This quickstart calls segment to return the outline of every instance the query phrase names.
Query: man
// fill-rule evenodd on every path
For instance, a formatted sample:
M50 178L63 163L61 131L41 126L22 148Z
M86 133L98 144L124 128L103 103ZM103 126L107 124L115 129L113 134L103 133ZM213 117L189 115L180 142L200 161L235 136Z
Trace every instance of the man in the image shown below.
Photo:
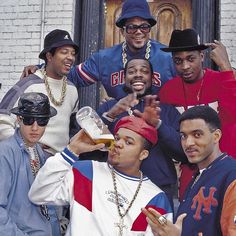
M115 139L113 147L109 151L107 163L103 162L89 161L79 161L78 155L84 152L92 151L104 147L104 143L95 145L82 130L74 137L68 147L62 152L48 159L43 169L40 170L30 191L29 196L32 201L38 204L49 202L52 204L70 204L71 207L70 224L66 235L130 235L152 235L151 231L146 222L145 217L141 212L140 207L146 207L151 205L164 215L170 219L172 217L171 208L165 194L156 186L139 170L142 160L148 157L149 152L149 148L157 142L157 133L156 129L153 125L157 125L156 103L153 99L148 102L148 112L153 116L151 125L145 122L144 118L134 117L123 117L117 124L115 128Z
M56 213L54 209L45 205L35 206L28 198L28 192L33 181L39 169L45 163L45 157L41 148L37 143L43 134L45 130L50 118L56 115L56 110L52 107L50 107L49 101L47 96L41 93L25 93L20 98L17 106L10 111L17 116L17 122L19 126L15 131L14 135L7 139L0 142L0 180L0 217L0 235L9 236L15 235L20 236L26 235L31 236L56 236L60 235L60 231L59 224L57 220Z
M165 103L172 104L178 109L180 113L192 106L203 105L208 105L214 108L219 114L222 124L222 137L220 143L222 151L225 151L234 157L236 157L236 148L235 144L236 140L236 110L234 102L236 91L236 82L234 73L231 67L225 47L219 41L205 45L199 43L199 36L194 29L187 29L183 30L173 30L168 48L161 49L166 52L172 52L173 59L178 76L169 81L164 85L159 94L161 102ZM204 53L201 51L209 47L213 48L211 53L212 57L220 67L222 71L214 71L207 68L203 68ZM186 186L191 178L192 174L191 168L184 166L182 169L180 192L181 197Z
M77 109L78 95L77 90L71 82L67 81L66 77L75 60L75 56L78 51L78 46L72 41L69 32L57 29L52 31L45 37L44 44L44 48L38 57L45 60L45 67L36 71L35 74L29 76L28 79L20 81L13 86L3 98L0 104L0 140L3 140L13 134L16 126L16 117L10 115L10 110L17 102L21 94L28 92L41 92L48 95L51 104L57 111L57 115L50 120L45 132L40 141L45 151L51 155L59 151L62 151L64 147L69 143L69 134L70 116Z
M122 6L122 11L120 16L115 23L120 28L121 32L125 39L125 42L99 51L95 53L84 62L76 66L72 67L68 75L68 79L72 81L77 87L86 86L90 85L99 81L104 87L108 95L108 96L119 99L127 95L123 90L124 79L124 75L123 71L126 63L131 57L139 56L148 59L153 64L154 75L152 83L153 85L153 93L157 93L163 84L175 75L175 72L172 60L170 54L163 53L160 49L165 46L158 42L150 39L149 34L152 26L156 25L156 21L150 13L150 9L146 0L125 0ZM22 77L35 70L31 66L25 68Z
M180 205L177 214L180 217L175 225L161 217L154 209L149 212L144 209L143 212L147 214L150 219L148 221L153 229L154 235L189 236L211 235L218 236L234 236L236 231L236 224L235 220L236 216L236 161L225 153L222 153L219 147L219 142L222 135L220 120L216 112L211 108L207 106L198 106L189 109L183 113L180 119L180 127L181 143L189 162L196 164L199 169L199 173L191 182L185 194L184 199ZM183 225L181 225L183 220Z
M179 127L178 121L179 117L179 113L173 106L161 104L158 113L159 118L158 121L158 143L151 149L149 157L142 162L141 169L148 177L166 193L170 202L173 207L173 196L175 192L175 186L177 178L174 164L172 158L174 158L180 161L186 161L185 155L181 147L178 131ZM102 117L105 124L107 124L112 133L115 125L119 119L132 113L132 110L136 110L143 112L145 104L144 103L144 96L152 93L152 85L153 71L151 63L147 59L139 58L131 58L126 64L124 71L125 80L124 91L126 92L126 96L118 101L114 99L106 102L101 105L98 110L98 114Z

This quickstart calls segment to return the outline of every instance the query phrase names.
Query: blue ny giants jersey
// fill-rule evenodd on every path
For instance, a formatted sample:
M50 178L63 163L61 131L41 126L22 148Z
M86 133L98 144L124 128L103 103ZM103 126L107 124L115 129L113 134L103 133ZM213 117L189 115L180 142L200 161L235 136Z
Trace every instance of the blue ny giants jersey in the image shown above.
M127 95L123 90L124 78L124 71L122 59L122 44L120 44L112 47L101 50L95 53L83 63L73 67L72 68L67 78L72 81L77 87L87 86L100 81L109 96L118 99ZM170 53L165 53L159 49L165 47L165 45L159 43L159 42L151 40L151 50L149 59L153 67L154 74L152 92L153 94L157 94L163 84L170 79L175 76L175 71ZM133 54L127 49L127 58L128 60L133 57L140 56L144 57L146 48L145 46L138 54Z

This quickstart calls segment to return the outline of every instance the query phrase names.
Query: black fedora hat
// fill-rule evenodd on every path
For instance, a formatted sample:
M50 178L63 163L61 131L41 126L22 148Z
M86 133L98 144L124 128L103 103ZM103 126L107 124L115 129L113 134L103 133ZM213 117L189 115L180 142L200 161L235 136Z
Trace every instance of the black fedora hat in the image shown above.
M45 94L41 93L32 92L30 93L26 93L22 94L18 102L18 107L11 109L11 113L21 116L26 117L52 117L56 115L57 113L56 109L51 106L50 105L48 97Z
M39 57L41 59L45 60L46 58L46 53L50 51L54 48L63 47L61 46L70 45L75 49L76 53L78 53L79 48L77 44L73 42L73 41L70 36L70 35L67 31L58 29L56 29L47 34L44 40L44 49L40 52Z
M190 29L178 30L174 30L172 33L169 45L169 47L165 48L161 48L162 51L169 52L189 51L202 50L206 49L209 47L203 44L200 44L200 38L197 32L193 29L189 28Z
M115 25L121 28L124 26L126 20L133 17L139 17L144 19L148 21L151 26L154 26L156 23L156 21L150 13L149 5L148 4L146 0L127 0L123 3L122 7L122 11L121 14L117 20Z

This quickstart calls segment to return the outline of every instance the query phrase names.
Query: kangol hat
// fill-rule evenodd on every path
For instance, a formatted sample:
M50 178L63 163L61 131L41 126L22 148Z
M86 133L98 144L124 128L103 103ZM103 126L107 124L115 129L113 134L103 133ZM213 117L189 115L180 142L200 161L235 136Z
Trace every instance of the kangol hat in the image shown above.
M130 18L137 17L143 18L144 19L148 21L151 26L154 26L156 23L156 21L150 13L149 5L148 4L146 0L126 0L123 4L122 6L122 10L121 14L117 20L115 25L121 28L124 26L126 20Z
M51 106L50 105L48 97L45 94L41 93L32 92L30 93L26 93L22 94L18 102L18 107L11 109L11 113L21 116L26 117L52 117L56 115L57 113L56 109Z
M134 116L125 116L118 121L114 129L114 133L118 133L116 132L121 128L125 128L131 130L140 135L144 138L149 141L154 145L156 144L158 139L157 134L157 129L154 127L148 124L144 119Z
M200 44L200 38L198 34L194 29L190 28L189 29L179 30L174 30L171 35L170 44L169 42L169 47L163 48L161 48L162 51L169 52L189 51L199 50L203 50L209 47L203 44Z
M69 45L75 48L76 53L78 53L79 49L78 45L72 41L72 40L69 33L67 31L58 29L56 29L47 34L44 40L44 49L40 52L39 57L41 59L45 60L46 58L46 53L50 51L54 48L63 47L61 46Z

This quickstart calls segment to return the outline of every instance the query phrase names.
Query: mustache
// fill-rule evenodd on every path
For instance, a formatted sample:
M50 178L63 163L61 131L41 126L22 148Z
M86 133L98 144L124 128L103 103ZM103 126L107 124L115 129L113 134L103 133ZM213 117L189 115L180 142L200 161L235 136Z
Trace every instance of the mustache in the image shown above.
M152 87L148 87L150 88L147 88L143 94L137 94L137 99L140 99L146 96L147 95L153 94L152 93ZM133 93L133 90L125 85L123 87L123 91L126 93L130 94Z

